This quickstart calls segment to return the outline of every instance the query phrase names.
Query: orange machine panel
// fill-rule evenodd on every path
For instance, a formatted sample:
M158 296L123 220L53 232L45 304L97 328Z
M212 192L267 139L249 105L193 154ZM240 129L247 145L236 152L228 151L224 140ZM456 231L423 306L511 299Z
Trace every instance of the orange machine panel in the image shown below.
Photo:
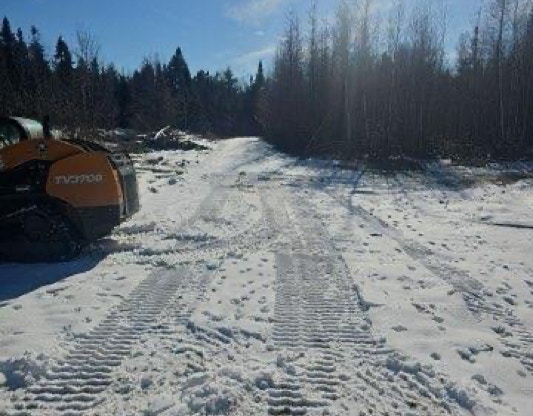
M47 161L59 160L85 151L81 148L67 142L58 140L25 140L18 143L0 150L0 171L11 169L24 163L33 160L49 160Z
M100 207L121 204L123 197L119 180L105 153L96 152L76 155L55 163L50 169L46 189L49 195L63 200L75 208L94 207Z

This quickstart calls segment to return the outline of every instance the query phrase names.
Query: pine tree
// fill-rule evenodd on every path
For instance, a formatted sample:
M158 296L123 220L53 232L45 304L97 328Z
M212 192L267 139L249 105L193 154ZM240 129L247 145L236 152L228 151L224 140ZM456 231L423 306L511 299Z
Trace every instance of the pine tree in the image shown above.
M71 53L67 45L62 36L60 36L57 42L55 52L55 67L56 73L61 81L67 81L71 78L73 70L73 62Z
M10 23L6 16L4 17L0 34L2 43L2 47L4 52L4 56L8 59L13 57L14 50L16 39L15 34L12 32Z
M250 86L244 95L246 95L244 105L244 115L247 120L247 124L251 130L252 134L261 134L262 127L261 114L261 105L264 99L266 83L266 78L264 74L263 62L260 60L255 78L250 76Z
M42 63L46 63L44 47L41 43L41 39L39 30L34 26L32 24L30 34L31 32L31 38L29 48L30 54L30 58L34 61Z
M43 45L41 43L39 31L35 26L32 26L30 43L28 47L29 71L28 89L31 96L30 110L30 114L40 119L50 111L49 107L51 104L49 94L50 71L49 64L46 59Z
M166 73L169 80L171 86L177 91L189 91L191 86L192 79L188 65L186 62L180 47L178 47L175 53L170 60L167 69Z
M2 86L0 94L0 112L7 114L13 114L15 110L14 103L16 92L13 80L16 71L15 66L15 57L14 59L16 37L11 30L10 21L4 16L0 33L0 81L2 81Z
M203 134L213 130L215 108L214 101L214 83L209 71L199 70L193 80L194 90L198 104L201 109L201 113L196 119L196 129Z
M14 46L14 64L13 62L14 72L11 77L15 92L15 102L14 100L15 112L18 114L23 114L27 108L28 109L31 104L32 98L28 90L31 73L30 69L28 53L28 47L25 41L22 30L19 28L16 33L16 38Z
M222 74L221 78L222 92L222 102L221 111L222 109L221 120L222 130L223 134L229 136L235 130L236 122L236 114L238 109L236 100L238 80L234 76L232 70L228 67Z
M170 60L166 68L166 76L173 93L174 99L178 107L177 118L176 122L181 129L188 129L191 122L191 111L194 106L192 103L194 97L193 96L191 88L192 79L190 71L182 52L181 48L178 47L175 53Z
M130 109L132 99L131 92L131 83L129 78L123 75L117 75L117 80L114 95L117 106L117 126L122 128L126 128L130 127L131 122L131 118Z
M49 64L45 56L45 51L40 39L40 34L38 30L35 26L31 26L31 38L28 50L28 55L32 72L32 81L34 84L34 91L41 91L45 88L49 74Z
M130 109L132 117L131 127L142 130L147 130L155 128L158 109L155 108L156 103L155 96L155 78L154 67L150 61L145 60L140 70L136 70L133 74L131 81L131 105Z
M261 60L258 65L258 69L255 78L254 82L254 86L256 89L260 89L264 87L266 82L266 79L264 74L263 63Z
M54 74L52 90L53 93L52 98L53 103L50 109L52 114L52 120L56 120L67 125L78 127L77 122L78 116L74 110L75 94L73 80L73 65L72 56L66 43L60 35L56 44L54 59Z

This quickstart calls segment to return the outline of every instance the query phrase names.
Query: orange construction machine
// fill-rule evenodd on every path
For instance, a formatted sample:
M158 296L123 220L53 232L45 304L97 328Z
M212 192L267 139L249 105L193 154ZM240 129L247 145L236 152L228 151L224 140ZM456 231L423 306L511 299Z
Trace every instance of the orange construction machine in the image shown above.
M128 155L111 151L102 145L90 141L56 139L51 137L48 126L32 120L13 117L1 117L0 122L0 258L15 261L65 261L77 256L84 245L108 234L115 227L139 210L138 188L135 169Z

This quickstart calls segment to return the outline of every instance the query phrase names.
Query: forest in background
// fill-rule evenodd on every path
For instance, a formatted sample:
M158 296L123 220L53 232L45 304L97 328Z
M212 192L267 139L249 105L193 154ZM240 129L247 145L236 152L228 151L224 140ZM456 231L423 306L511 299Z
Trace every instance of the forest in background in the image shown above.
M46 115L50 116L52 124L81 135L88 135L96 129L131 128L142 132L157 129L170 125L183 130L204 134L210 133L220 136L261 133L253 115L260 91L264 88L265 79L261 62L256 77L252 77L247 85L242 85L230 69L212 74L203 70L192 76L180 47L167 63L162 63L156 59L146 60L131 74L120 73L113 64L104 64L99 55L99 44L90 32L77 32L75 45L70 47L61 35L57 40L52 57L46 55L38 28L32 27L28 40L20 28L14 32L6 16L3 20L0 38L0 115L23 116L41 120Z
M400 0L385 14L374 13L376 0L340 0L333 20L319 19L316 5L312 5L305 20L291 12L270 73L266 75L260 62L255 76L245 83L239 81L230 69L212 74L203 70L192 76L180 47L167 63L147 59L131 74L120 73L115 66L101 61L98 44L90 33L78 32L75 45L69 46L62 37L58 38L52 56L47 56L37 28L33 27L28 37L20 29L13 31L7 17L3 20L0 36L0 114L25 116L40 119L48 113L54 125L87 134L97 128L110 129L118 127L149 131L169 125L191 132L218 136L261 135L278 147L291 153L325 155L341 158L450 157L466 160L533 158L533 0L488 0L469 31L460 35L449 32L445 0L423 0L408 10ZM458 38L457 57L450 60L446 46L449 36Z
M417 157L448 156L464 159L516 158L533 156L533 8L531 0L488 0L470 31L459 35L448 32L446 1L421 1L413 8L407 10L399 0L386 17L373 12L376 0L344 0L339 2L334 24L318 19L316 5L312 7L304 30L296 14L290 14L285 32L279 48L264 100L262 119L266 134L270 141L291 152L327 153L344 158L379 158L402 155ZM459 38L456 59L452 62L447 58L446 43L450 36Z

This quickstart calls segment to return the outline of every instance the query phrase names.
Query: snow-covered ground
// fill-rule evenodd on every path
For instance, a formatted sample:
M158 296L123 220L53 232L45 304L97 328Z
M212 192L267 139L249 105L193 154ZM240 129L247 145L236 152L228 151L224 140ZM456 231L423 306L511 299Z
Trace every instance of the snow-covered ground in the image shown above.
M531 177L531 164L472 169L433 164L424 172L386 174L363 167L342 170L336 163L297 160L279 154L255 138L225 140L202 152L159 152L137 157L143 209L108 238L91 247L80 261L55 265L0 265L0 415L389 415L530 415L533 402L533 217L533 180L516 178Z

